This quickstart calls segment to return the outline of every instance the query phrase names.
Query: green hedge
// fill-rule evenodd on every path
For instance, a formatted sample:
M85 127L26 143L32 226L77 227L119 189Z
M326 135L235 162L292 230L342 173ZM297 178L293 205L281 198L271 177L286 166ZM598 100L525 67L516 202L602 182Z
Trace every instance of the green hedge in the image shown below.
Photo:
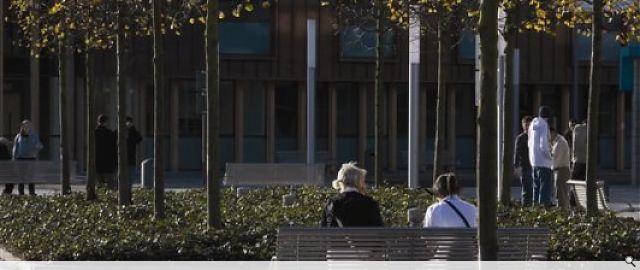
M255 189L239 199L232 188L223 189L223 215L225 228L219 231L206 232L206 194L201 190L167 193L167 218L163 220L153 220L152 193L148 191L135 191L133 205L128 207L118 207L115 194L101 190L99 202L86 202L81 194L48 197L0 196L0 243L16 255L29 260L269 260L275 253L276 228L283 224L318 225L325 202L336 191L309 187L295 189L296 203L289 207L282 207L282 196L291 192L290 187ZM553 232L550 249L550 258L558 260L597 259L620 260L626 254L640 254L640 241L634 241L629 236L640 232L640 224L631 220L616 220L610 213L594 218L588 218L582 214L570 214L562 211L512 207L508 209L500 209L499 226L550 226ZM434 198L423 191L412 191L400 188L389 187L370 192L380 203L387 226L407 226L406 209L413 207L424 209L434 202Z

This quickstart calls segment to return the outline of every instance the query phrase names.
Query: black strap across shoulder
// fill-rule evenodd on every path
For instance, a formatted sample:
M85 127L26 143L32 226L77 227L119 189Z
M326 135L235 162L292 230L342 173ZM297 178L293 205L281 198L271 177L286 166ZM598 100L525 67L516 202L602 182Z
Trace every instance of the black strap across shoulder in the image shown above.
M467 228L469 228L471 227L468 221L467 220L459 210L454 204L447 200L444 200L444 202L448 204L456 213L462 220Z

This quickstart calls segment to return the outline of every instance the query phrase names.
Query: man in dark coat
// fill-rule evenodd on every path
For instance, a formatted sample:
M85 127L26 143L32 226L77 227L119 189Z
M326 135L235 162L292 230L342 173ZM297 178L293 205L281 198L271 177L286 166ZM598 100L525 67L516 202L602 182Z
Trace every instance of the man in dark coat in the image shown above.
M95 131L95 140L96 170L97 178L99 183L106 186L111 189L115 189L116 185L115 180L115 173L117 166L117 137L114 131L110 130L108 127L109 118L105 115L100 115L98 118L98 126Z
M521 202L525 205L530 205L533 201L533 180L531 164L529 158L528 137L528 133L529 126L532 120L531 116L524 116L521 121L523 132L516 137L515 153L514 160L514 167L521 180L522 191L521 192Z
M0 137L0 160L11 160L11 158L10 143L8 139L3 137ZM3 193L7 194L11 194L13 189L14 185L13 183L7 183L3 192Z

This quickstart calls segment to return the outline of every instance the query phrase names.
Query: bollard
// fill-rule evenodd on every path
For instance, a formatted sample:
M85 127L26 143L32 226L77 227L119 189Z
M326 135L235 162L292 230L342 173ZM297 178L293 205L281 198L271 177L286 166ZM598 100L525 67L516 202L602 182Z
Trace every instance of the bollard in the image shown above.
M287 207L288 206L292 206L294 204L295 200L295 195L293 194L285 194L287 195L283 195L282 200L283 206Z
M238 187L236 191L236 194L237 198L240 198L249 193L250 189L247 187Z
M148 189L153 188L154 184L153 182L154 170L154 160L153 158L149 158L144 160L143 160L141 164L141 172L142 170L141 179L141 187L144 189Z
M408 222L410 227L418 227L420 226L422 222L421 217L421 213L420 209L416 208L411 208L407 210L407 212Z

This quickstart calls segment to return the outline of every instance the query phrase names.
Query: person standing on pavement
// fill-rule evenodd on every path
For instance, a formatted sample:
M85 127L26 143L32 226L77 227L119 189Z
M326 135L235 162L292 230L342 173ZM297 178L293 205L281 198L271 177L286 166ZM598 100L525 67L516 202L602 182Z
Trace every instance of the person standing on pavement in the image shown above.
M540 106L538 117L534 118L529 128L528 135L529 158L533 171L533 199L534 203L549 207L552 203L553 177L552 169L553 162L551 154L550 133L548 121L551 115L550 108L545 106Z
M579 124L575 126L573 134L573 144L571 158L573 165L573 170L571 173L571 179L576 180L580 180L584 181L586 178L586 166L587 144L587 135L588 133L587 126L588 128L586 120L583 124Z
M117 137L114 131L110 130L108 127L109 118L105 115L99 115L98 120L98 125L95 131L95 147L96 171L98 183L102 185L106 185L109 189L116 189L115 176L115 172L117 165Z
M35 130L31 121L29 120L23 120L19 131L14 140L12 155L14 160L37 160L39 151L43 149L43 146L36 131ZM35 184L29 182L28 187L30 195L35 195ZM18 186L18 192L20 195L24 195L24 184L20 183Z
M129 167L130 183L133 183L137 178L138 173L137 172L137 153L136 151L137 145L141 143L142 137L134 125L132 117L127 116L125 124L128 130L127 139L127 160Z
M532 120L531 116L524 116L521 121L523 132L516 137L514 157L514 167L516 170L516 175L520 177L522 190L521 191L521 203L526 206L531 205L533 201L533 189L532 168L529 160L528 137L528 132L529 126Z
M567 142L570 148L572 147L573 139L573 131L575 127L576 123L577 122L573 119L570 119L568 125L567 129L565 132L563 136Z
M0 137L0 160L11 160L10 142L7 138L3 137ZM14 185L13 183L6 183L5 186L3 193L6 194L11 194L13 189Z
M561 135L553 128L551 128L552 147L553 165L553 170L556 189L556 196L558 200L558 206L564 209L569 209L569 192L567 182L570 176L570 150L568 143L565 138Z

